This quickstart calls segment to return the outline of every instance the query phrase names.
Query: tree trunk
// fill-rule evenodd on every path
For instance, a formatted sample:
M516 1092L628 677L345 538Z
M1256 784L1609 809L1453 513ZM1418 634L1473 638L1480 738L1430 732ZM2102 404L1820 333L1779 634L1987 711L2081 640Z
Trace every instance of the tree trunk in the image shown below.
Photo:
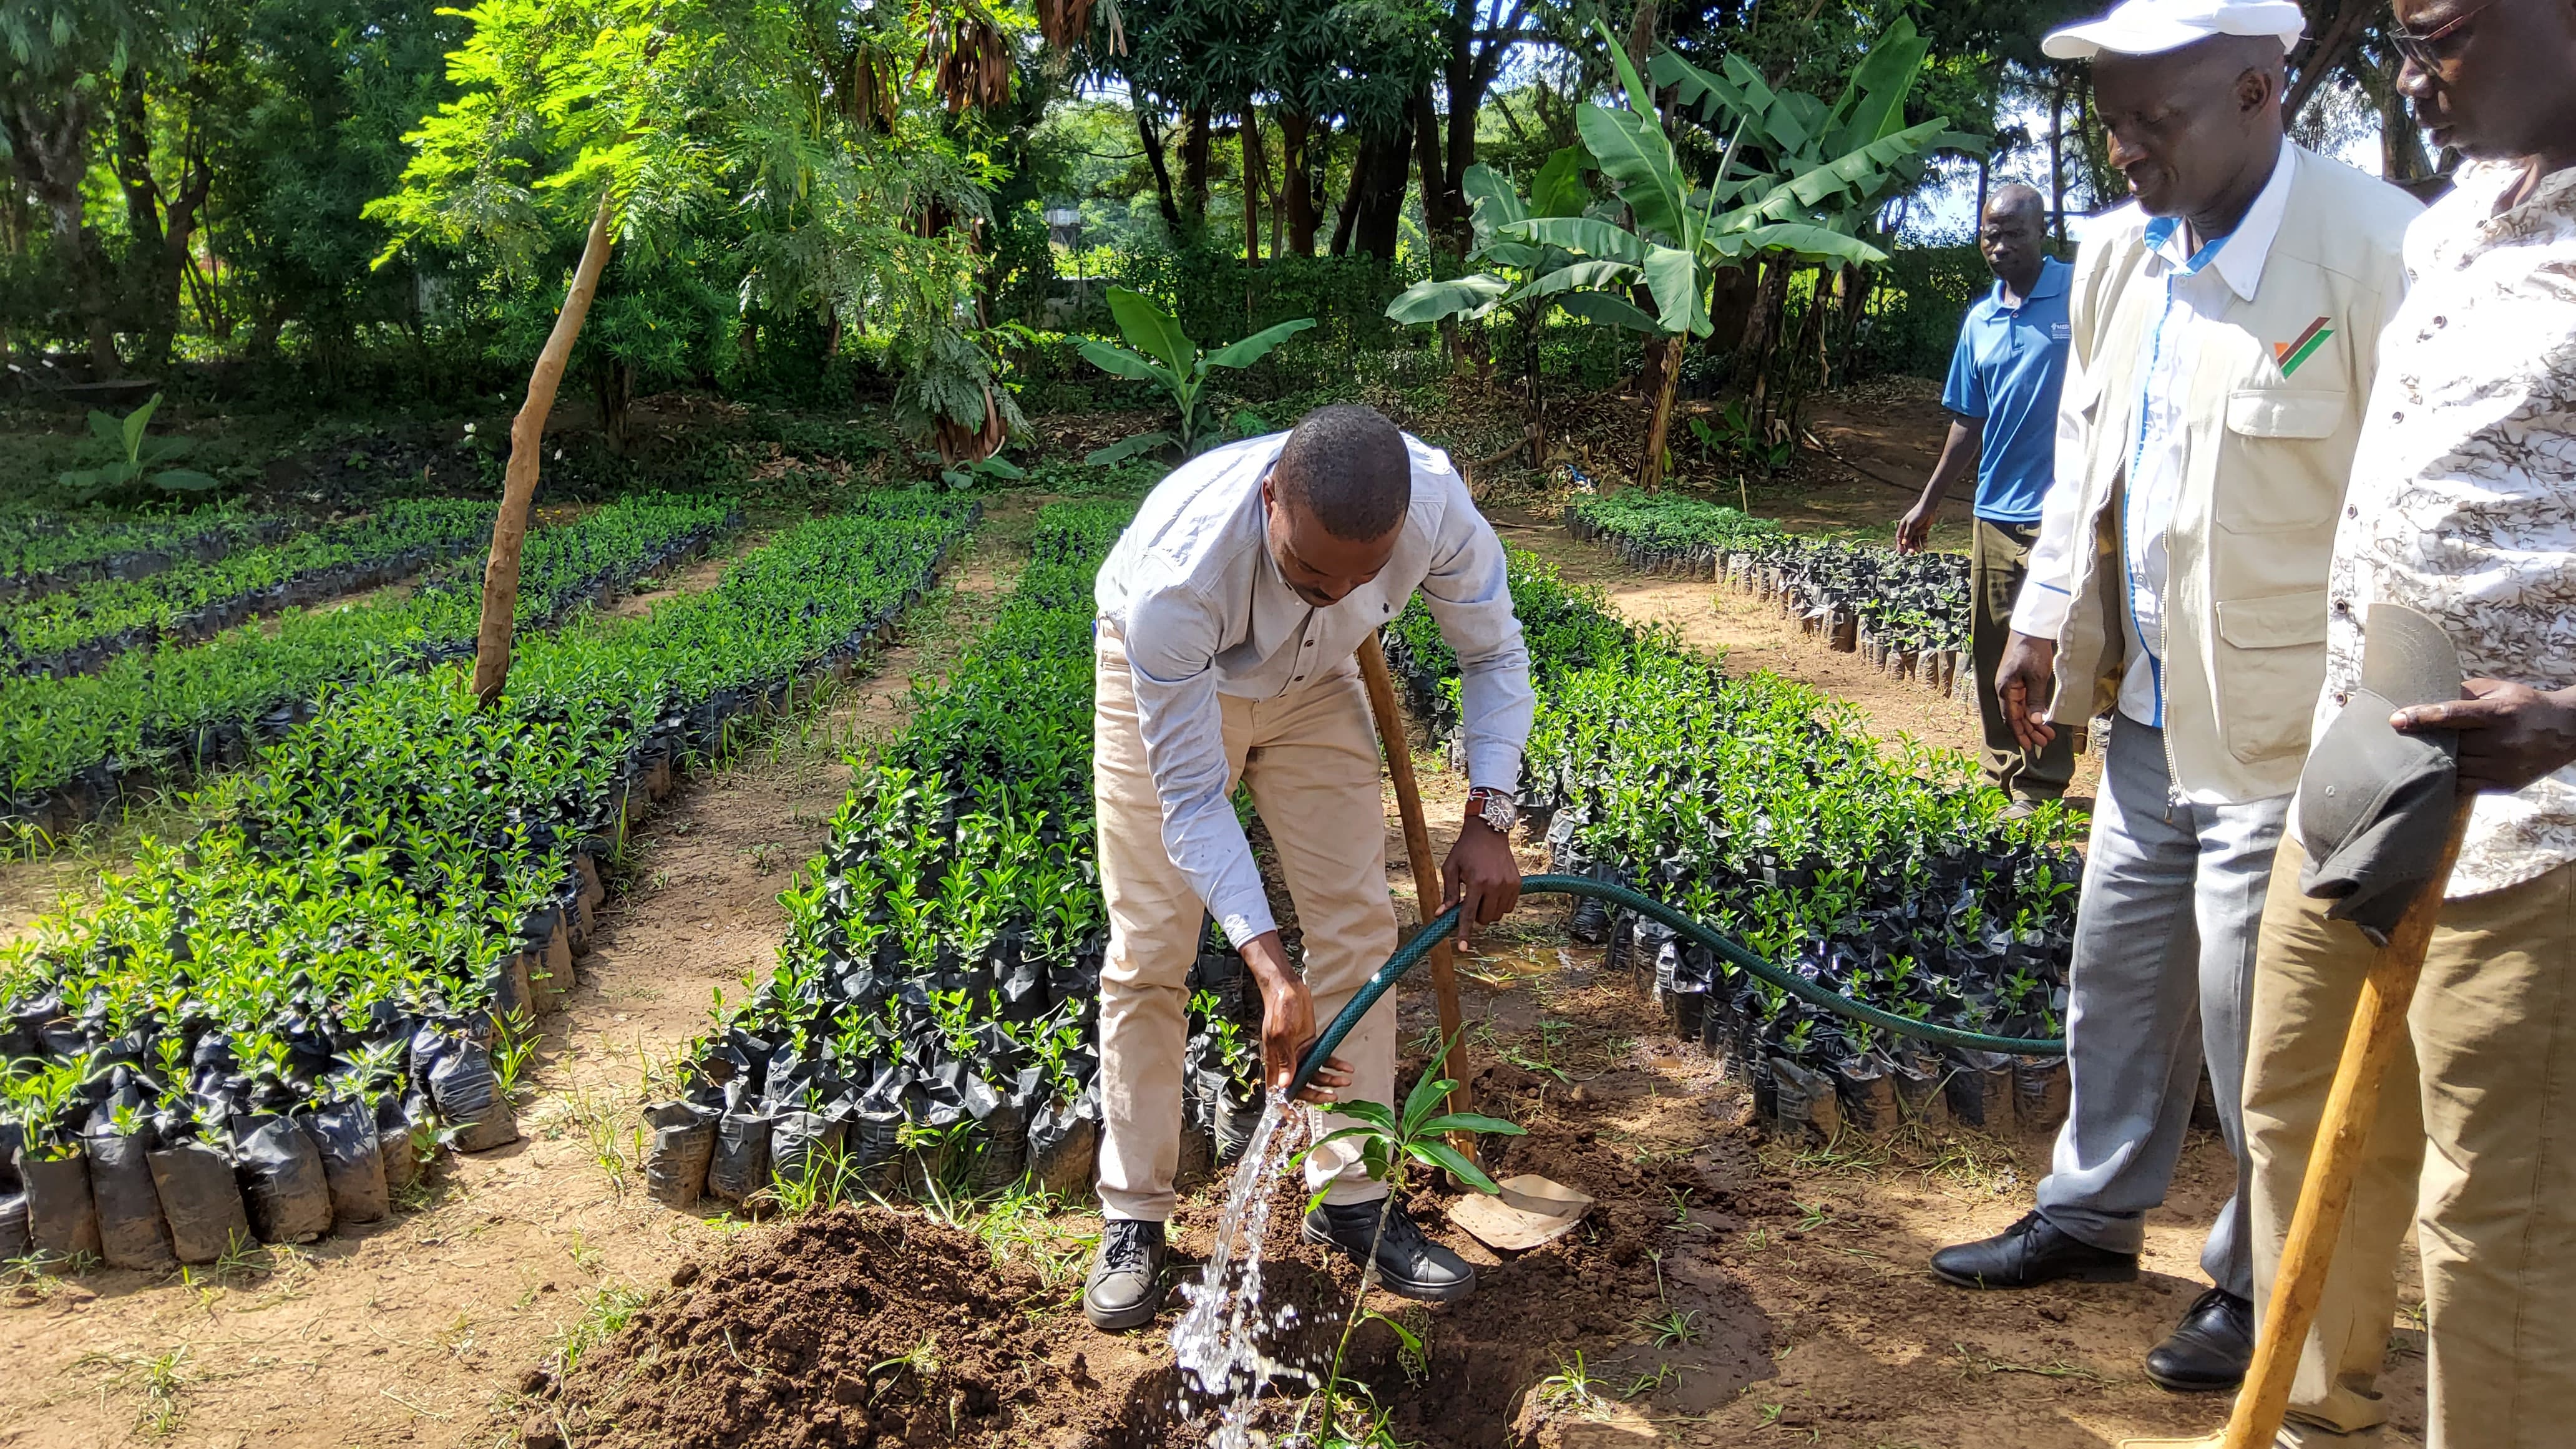
M1356 228L1356 222L1367 183L1366 170L1371 153L1370 145L1362 137L1354 149L1343 198L1337 210L1336 228L1330 243L1330 256L1339 257L1348 255Z
M1410 170L1408 159L1412 149L1412 128L1409 118L1390 132L1363 140L1354 167L1353 183L1358 206L1352 229L1351 252L1376 258L1382 264L1395 258Z
M1637 0L1633 7L1625 47L1630 62L1643 77L1654 44L1659 15L1659 0Z
M2377 0L2327 0L2332 12L2321 23L2315 16L2313 2L2307 38L2290 57L2291 80L2283 100L2284 119L2293 125L2323 82L2346 63L2368 22L2382 11Z
M1438 118L1430 87L1426 82L1416 93L1412 102L1414 153L1423 198L1425 231L1434 249L1461 258L1466 249L1443 175Z
M2064 166L2063 162L2064 110L2067 88L2066 76L2062 72L2051 87L2050 133L2049 137L2051 213L2057 242L2062 249L2067 243Z
M1647 437L1645 454L1638 471L1638 486L1650 490L1659 488L1665 479L1670 426L1675 403L1679 370L1687 348L1688 333L1670 335L1663 340L1663 363L1661 381L1656 394Z
M1257 266L1261 260L1258 197L1268 185L1268 164L1263 152L1255 104L1247 98L1241 117L1240 135L1243 169L1243 211L1245 258L1248 266Z
M1164 148L1164 139L1143 97L1134 95L1132 102L1141 148L1147 160L1156 188L1157 204L1170 236L1176 240L1182 235L1183 225Z
M1208 198L1211 143L1210 113L1203 104L1186 109L1181 147L1182 168L1180 194L1181 218L1190 240L1196 241L1204 231Z
M65 96L55 108L41 109L38 98L30 94L8 100L16 170L38 202L45 207L52 249L61 259L73 286L73 311L85 333L93 374L100 380L116 379L122 372L106 300L103 251L86 221L84 186L90 167L89 142L92 117L88 101L81 95Z
M1312 119L1300 111L1288 110L1277 114L1282 135L1282 196L1278 211L1285 227L1285 249L1299 256L1314 255L1318 219L1308 143L1313 127Z
M539 477L545 429L561 380L611 252L612 195L603 191L566 298L532 370L527 396L511 427L511 448L485 576L473 687L483 709L495 708L502 696L510 666L522 550Z

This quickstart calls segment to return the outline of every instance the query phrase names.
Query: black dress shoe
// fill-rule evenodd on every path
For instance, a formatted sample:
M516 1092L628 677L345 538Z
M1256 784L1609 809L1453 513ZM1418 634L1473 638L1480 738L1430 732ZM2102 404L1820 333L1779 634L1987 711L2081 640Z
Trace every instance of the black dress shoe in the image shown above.
M2146 1355L2146 1372L2161 1387L2174 1392L2231 1392L2240 1386L2249 1366L2255 1337L2255 1320L2250 1301L2214 1287L2195 1300L2174 1332Z
M1309 1242L1337 1247L1357 1261L1368 1262L1372 1237L1376 1239L1375 1259L1381 1286L1400 1296L1425 1301L1448 1301L1466 1297L1477 1286L1474 1267L1422 1233L1400 1204L1387 1208L1383 1231L1379 1232L1380 1201L1343 1205L1320 1205L1303 1219L1302 1236Z
M2102 1283L2133 1282L2137 1276L2137 1255L2112 1252L2083 1243L2062 1232L2034 1210L1995 1237L1940 1249L1930 1260L1934 1275L1951 1285L1974 1289L2025 1288L2063 1279Z

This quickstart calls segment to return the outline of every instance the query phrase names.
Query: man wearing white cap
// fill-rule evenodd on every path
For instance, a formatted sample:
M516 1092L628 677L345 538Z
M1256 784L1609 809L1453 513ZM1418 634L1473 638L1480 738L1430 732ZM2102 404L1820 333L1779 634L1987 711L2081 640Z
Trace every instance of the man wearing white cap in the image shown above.
M2291 0L2128 0L2101 17L2047 37L2049 56L2092 60L2094 100L2134 199L2089 230L2072 284L2072 357L2060 409L2057 471L1996 683L2007 715L2030 748L2113 710L2074 943L2067 1021L2073 1099L2034 1210L1999 1236L1935 1253L1934 1272L1961 1287L2020 1287L2060 1279L2133 1280L2147 1212L2164 1202L2206 1064L2241 1190L2247 1171L2240 1106L2249 990L2265 893L2325 668L2328 563L2383 325L2403 298L2402 236L2418 205L2393 187L2288 143L2282 107L2285 57L2304 25ZM2251 1248L2241 1191L2219 1213L2201 1257L2214 1283L2147 1359L2149 1377L2172 1390L2230 1390L2242 1379L2253 1340Z

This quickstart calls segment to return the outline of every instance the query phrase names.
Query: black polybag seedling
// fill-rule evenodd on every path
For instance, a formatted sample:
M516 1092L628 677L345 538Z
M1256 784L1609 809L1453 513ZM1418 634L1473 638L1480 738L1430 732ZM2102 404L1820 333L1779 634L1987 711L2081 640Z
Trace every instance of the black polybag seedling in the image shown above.
M247 1116L234 1119L235 1163L253 1233L264 1244L311 1242L328 1234L332 1225L331 1193L321 1158L310 1136L289 1116Z
M167 1271L177 1264L148 1159L149 1137L145 1132L118 1133L112 1130L85 1135L84 1142L100 1240L100 1257L110 1267L156 1272Z
M298 1120L312 1140L323 1166L335 1223L366 1223L382 1220L390 1212L390 1197L374 1115L363 1102L353 1098L335 1102L309 1114L298 1114Z
M231 1158L218 1146L208 1141L194 1140L166 1144L147 1155L176 1259L183 1264L210 1264L253 1239L247 1212Z
M56 1155L33 1157L22 1153L20 1171L24 1183L29 1239L34 1252L60 1258L98 1254L101 1247L99 1223L94 1204L85 1154L75 1147Z

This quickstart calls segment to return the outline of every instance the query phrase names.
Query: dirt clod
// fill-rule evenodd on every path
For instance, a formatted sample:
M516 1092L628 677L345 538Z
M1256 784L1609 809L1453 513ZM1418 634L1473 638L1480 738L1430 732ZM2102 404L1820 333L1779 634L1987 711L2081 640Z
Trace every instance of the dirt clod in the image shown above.
M576 1443L667 1446L671 1449L791 1449L809 1445L1016 1445L1038 1442L1036 1406L1061 1407L1078 1378L1048 1363L1063 1327L1032 1315L1042 1288L1025 1268L995 1265L986 1247L964 1232L876 1210L842 1208L790 1226L762 1244L673 1277L675 1290L640 1312L628 1330L584 1361L562 1387L560 1416Z

